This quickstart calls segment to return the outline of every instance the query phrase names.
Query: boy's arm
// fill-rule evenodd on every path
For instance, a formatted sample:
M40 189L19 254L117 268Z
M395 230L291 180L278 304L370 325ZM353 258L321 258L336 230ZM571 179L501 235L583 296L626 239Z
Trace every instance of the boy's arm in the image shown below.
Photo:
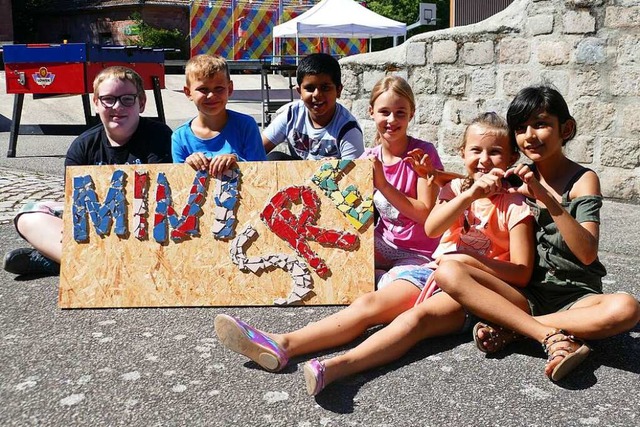
M87 164L86 155L86 150L87 152L85 141L76 138L69 147L65 157L65 166L81 166Z
M248 124L245 139L242 144L245 148L246 155L244 160L249 161L266 161L266 149L265 138L261 136L258 126L255 120L251 119L251 124ZM268 150L271 151L273 147Z
M282 113L277 115L262 133L262 142L265 152L268 153L272 151L277 145L286 140L289 129L287 129L287 118L289 114Z
M164 163L172 163L172 130L165 124L159 123L155 124L151 127L150 127L148 135L152 140L150 151L145 162L151 164Z
M262 140L262 145L265 152L266 153L268 153L272 151L276 146L276 144L275 144L268 139L263 133L261 138Z
M340 159L350 160L359 158L364 153L364 145L362 132L358 126L356 126L345 133L339 141L337 141L340 151Z
M174 132L171 137L171 150L172 158L174 163L184 163L188 155L185 151L183 144L178 134Z

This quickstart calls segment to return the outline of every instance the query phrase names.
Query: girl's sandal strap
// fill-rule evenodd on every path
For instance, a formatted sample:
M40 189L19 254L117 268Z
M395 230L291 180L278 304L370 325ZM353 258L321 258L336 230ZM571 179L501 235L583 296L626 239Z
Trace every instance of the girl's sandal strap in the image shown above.
M554 381L558 381L570 372L586 358L590 352L590 348L581 340L561 329L556 329L546 335L542 342L543 349L548 356L547 364L557 358L563 358L555 366L552 372L549 373L549 377ZM575 343L580 345L576 348L567 345L563 345L558 343ZM552 350L551 347L555 344L560 344Z

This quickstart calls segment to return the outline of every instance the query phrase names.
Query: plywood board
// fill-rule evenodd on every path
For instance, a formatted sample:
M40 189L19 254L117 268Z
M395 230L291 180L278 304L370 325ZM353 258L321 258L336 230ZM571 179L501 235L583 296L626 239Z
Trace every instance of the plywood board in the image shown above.
M357 221L350 220L336 205L334 196L311 181L321 168L338 164L319 161L293 161L289 162L248 162L239 164L238 201L233 211L236 221L233 226L234 238L216 239L212 231L216 225L216 197L221 180L209 177L204 186L204 200L197 218L196 234L185 239L157 241L154 232L159 176L164 175L171 193L172 205L179 217L188 201L196 173L185 164L68 167L66 172L63 253L60 278L59 305L64 308L99 307L136 307L266 305L293 303L312 305L349 304L358 296L374 289L373 226L371 218L357 230ZM304 256L270 228L260 216L276 194L292 187L316 194L319 205L315 218L305 220L306 224L337 231L341 236L355 235L356 246L346 249L307 240L308 250L326 263L326 273L310 265L311 255ZM123 221L111 220L106 233L96 231L90 215L74 215L74 198L81 194L73 188L83 179L92 185L99 205L105 206L113 177L121 171L123 178L122 202L114 204L124 208ZM337 182L339 193L351 186L360 192L362 198L348 201L355 206L368 205L373 192L372 162L364 159L351 162ZM148 237L137 239L134 211L140 206L134 199L135 171L148 175ZM301 199L288 207L294 219L302 214L304 204ZM85 218L87 235L84 240L78 238L80 218ZM235 238L251 232L255 234L241 246ZM257 259L269 262L261 267L246 266ZM284 268L283 260L294 261Z

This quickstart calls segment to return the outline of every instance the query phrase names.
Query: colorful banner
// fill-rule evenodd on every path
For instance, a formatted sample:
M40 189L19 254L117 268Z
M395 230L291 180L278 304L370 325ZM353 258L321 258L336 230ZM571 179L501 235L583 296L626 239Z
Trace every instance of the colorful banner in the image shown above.
M191 42L191 56L203 53L216 54L228 60L253 60L265 58L274 54L272 32L274 26L287 21L303 13L315 5L318 1L306 0L197 0L192 3L190 12ZM298 54L303 55L316 52L324 52L337 56L347 56L367 51L367 39L299 38ZM296 56L296 38L280 39L279 55Z

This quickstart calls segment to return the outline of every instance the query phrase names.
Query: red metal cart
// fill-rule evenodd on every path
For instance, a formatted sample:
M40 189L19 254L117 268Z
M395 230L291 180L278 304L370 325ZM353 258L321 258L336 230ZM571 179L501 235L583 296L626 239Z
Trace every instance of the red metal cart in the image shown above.
M82 43L46 44L4 45L4 56L7 94L15 94L9 145L7 157L15 157L23 104L25 94L40 96L71 94L81 94L86 125L81 126L67 125L53 125L48 127L48 133L69 134L76 134L96 122L91 112L89 94L93 93L92 83L95 77L102 69L116 65L129 67L141 75L145 90L153 90L159 120L166 122L160 89L165 88L164 57L164 49L144 48L133 46L95 46Z

